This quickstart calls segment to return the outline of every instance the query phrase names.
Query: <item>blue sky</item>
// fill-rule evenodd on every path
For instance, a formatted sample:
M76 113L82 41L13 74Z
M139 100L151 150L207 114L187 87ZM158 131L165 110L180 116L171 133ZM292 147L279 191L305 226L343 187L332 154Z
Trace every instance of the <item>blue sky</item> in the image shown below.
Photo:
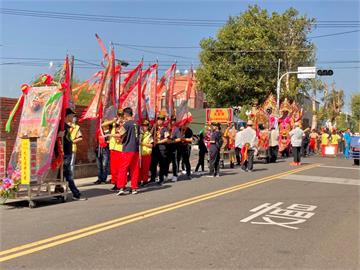
M199 27L158 25L124 24L87 21L77 21L17 16L1 14L1 55L0 66L1 96L16 97L20 95L20 84L30 82L37 74L54 72L57 66L67 53L72 54L78 59L94 63L99 63L102 56L101 51L93 34L98 33L108 48L111 41L126 44L164 46L198 46L200 39L216 35L217 27ZM157 18L217 20L225 20L231 15L238 15L246 9L249 4L256 4L270 12L282 12L290 7L294 7L304 14L321 21L330 20L359 21L359 1L353 1L255 1L152 1L1 1L1 8L90 14L114 16L121 16ZM359 77L359 42L360 32L314 39L317 49L317 67L334 68L334 76L321 78L328 83L335 81L338 88L344 89L348 101L351 94L358 92L360 88ZM169 56L135 50L116 45L116 54L118 58L129 60L133 67L143 56L146 64L158 58L162 69L166 69L176 58L179 68L182 72L192 63L197 65L199 48L185 49L141 48L140 49L155 51ZM322 28L316 29L308 36L316 36L360 29L356 28ZM75 71L77 78L84 79L90 77L98 69L80 68L79 61ZM24 65L28 60L10 58L23 58L33 58L50 59L41 61L35 66ZM50 60L54 65L50 68ZM353 61L347 63L341 61Z

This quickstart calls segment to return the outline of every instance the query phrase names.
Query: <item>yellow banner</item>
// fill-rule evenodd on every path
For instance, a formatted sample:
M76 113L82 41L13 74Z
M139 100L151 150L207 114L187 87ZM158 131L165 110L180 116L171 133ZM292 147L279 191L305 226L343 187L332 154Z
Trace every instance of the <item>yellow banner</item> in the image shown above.
M26 138L22 139L21 140L21 184L27 185L30 184L30 139L24 139Z
M206 109L206 120L208 123L211 122L227 123L233 121L233 109L231 108L208 108L210 109Z

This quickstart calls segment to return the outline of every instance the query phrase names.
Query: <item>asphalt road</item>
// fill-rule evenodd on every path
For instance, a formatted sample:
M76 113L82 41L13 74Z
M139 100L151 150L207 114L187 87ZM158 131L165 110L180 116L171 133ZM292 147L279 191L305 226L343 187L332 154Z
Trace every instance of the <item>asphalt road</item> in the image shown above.
M40 202L36 209L28 209L26 204L0 207L1 219L1 245L0 260L1 269L240 269L261 268L286 269L359 269L360 240L359 207L360 169L347 160L326 158L307 158L301 167L291 167L288 160L273 164L256 164L254 173L241 172L238 168L224 170L220 178L195 177L190 181L180 181L176 183L167 183L161 187L154 185L141 189L139 194L119 197L109 191L110 185L95 186L90 183L81 187L83 193L89 197L88 201L60 203L53 201Z

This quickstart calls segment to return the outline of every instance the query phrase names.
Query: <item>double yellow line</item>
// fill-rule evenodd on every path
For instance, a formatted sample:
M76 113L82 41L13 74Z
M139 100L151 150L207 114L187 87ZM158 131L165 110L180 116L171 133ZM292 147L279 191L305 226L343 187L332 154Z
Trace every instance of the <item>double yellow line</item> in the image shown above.
M157 215L190 205L224 195L233 192L283 177L288 175L320 166L322 164L313 164L296 169L266 177L220 190L212 192L180 201L162 206L115 219L77 230L41 240L9 249L0 252L0 262L4 262L12 259L30 254L66 243L85 237L125 225L137 221Z

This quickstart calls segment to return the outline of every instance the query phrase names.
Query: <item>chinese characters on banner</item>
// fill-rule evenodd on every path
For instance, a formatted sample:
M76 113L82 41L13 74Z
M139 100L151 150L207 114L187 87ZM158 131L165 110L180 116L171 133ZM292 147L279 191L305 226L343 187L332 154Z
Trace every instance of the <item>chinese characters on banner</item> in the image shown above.
M37 180L37 142L37 138L31 138L30 141L30 174L30 181L32 182L36 182Z
M250 212L253 212L254 214L239 221L245 223L251 221L251 224L275 225L291 229L300 229L294 225L300 224L305 222L315 214L313 211L318 207L313 205L297 204L293 204L285 208L279 208L284 202L278 202L271 205L271 203L265 203L250 210ZM252 221L261 216L263 221Z
M21 140L21 184L26 185L30 184L30 140L31 139L23 138Z
M206 111L206 122L209 123L214 122L225 123L232 122L233 120L233 109L231 108L207 108Z

